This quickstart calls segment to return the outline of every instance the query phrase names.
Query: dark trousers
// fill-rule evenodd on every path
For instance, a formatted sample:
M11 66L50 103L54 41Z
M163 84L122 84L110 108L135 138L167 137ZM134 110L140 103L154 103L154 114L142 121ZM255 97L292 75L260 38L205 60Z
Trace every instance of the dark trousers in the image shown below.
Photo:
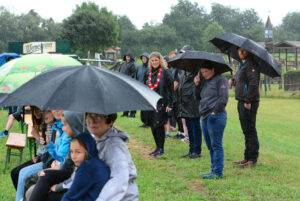
M201 154L202 136L201 128L200 123L200 118L185 118L188 131L189 141L189 153Z
M256 116L259 105L259 102L252 102L251 105L251 109L249 110L244 107L244 102L240 101L238 103L238 108L239 118L241 126L245 139L245 144L244 159L253 161L254 163L256 162L259 155L259 144L256 127Z
M33 201L48 200L55 200L54 198L62 196L59 194L54 194L56 193L50 195L49 193L51 186L62 182L67 179L71 176L71 172L67 171L59 170L45 170L45 175L41 177L39 177L38 181L35 186L30 197L29 201Z
M125 111L124 113L123 111L123 116L135 116L136 112L137 111Z
M11 178L14 186L17 191L17 189L19 174L20 170L23 168L31 165L34 164L32 160L31 160L29 161L28 161L18 166L11 170Z
M178 130L179 132L184 133L183 125L182 120L182 118L177 118Z
M161 125L157 127L153 127L152 125L151 130L156 144L156 148L159 148L164 149L165 137L165 132L164 125Z

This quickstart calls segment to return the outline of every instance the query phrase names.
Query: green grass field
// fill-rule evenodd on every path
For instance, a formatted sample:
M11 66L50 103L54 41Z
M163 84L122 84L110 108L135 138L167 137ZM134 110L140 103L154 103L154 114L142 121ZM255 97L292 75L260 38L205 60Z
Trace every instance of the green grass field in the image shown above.
M224 178L220 180L210 181L205 181L200 178L200 174L205 173L209 170L210 165L209 160L209 155L206 147L203 143L203 157L195 160L183 159L179 157L188 151L188 145L184 142L173 139L167 139L165 150L166 154L162 158L154 160L148 157L148 153L154 148L154 142L151 134L150 129L139 128L140 123L139 118L133 119L119 117L116 124L118 128L128 132L130 136L130 141L129 146L138 170L138 182L140 194L140 200L145 201L185 201L195 200L232 201L268 201L284 201L289 200L300 201L300 99L280 99L262 98L258 113L257 126L260 143L260 156L259 161L256 167L252 169L239 169L233 166L232 162L243 158L243 137L237 116L236 105L236 101L231 97L227 107L228 115L228 121L224 136L225 160L225 165ZM10 179L9 171L3 172L5 153L5 139L0 139L0 171L0 201L13 201L15 192ZM5 121L5 113L0 114L0 125L2 129ZM18 164L15 160L11 166ZM18 126L13 129L18 130ZM27 160L29 154L26 153Z

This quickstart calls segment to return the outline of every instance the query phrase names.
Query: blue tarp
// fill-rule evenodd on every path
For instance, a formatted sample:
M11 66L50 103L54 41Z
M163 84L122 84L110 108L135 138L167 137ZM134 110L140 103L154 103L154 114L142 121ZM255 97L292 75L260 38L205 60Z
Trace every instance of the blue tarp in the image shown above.
M12 59L14 59L19 57L21 56L15 53L3 53L1 54L0 55L0 67L8 61Z

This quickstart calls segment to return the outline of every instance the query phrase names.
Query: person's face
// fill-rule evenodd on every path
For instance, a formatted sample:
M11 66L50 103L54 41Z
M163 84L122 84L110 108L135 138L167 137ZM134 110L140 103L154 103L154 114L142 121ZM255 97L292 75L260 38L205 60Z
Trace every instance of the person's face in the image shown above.
M142 61L144 64L148 63L148 58L144 56L142 56Z
M150 62L151 66L155 69L159 67L160 65L160 58L154 56L150 58Z
M110 127L111 129L111 124L107 124L105 119L100 117L91 117L88 115L87 114L86 120L87 128L89 132L93 134L97 137L99 138L105 134Z
M55 119L56 119L60 120L61 119L63 114L63 110L53 110L51 111Z
M41 110L36 108L35 110L34 108L33 115L34 115L36 119L41 119L43 114Z
M244 60L248 57L248 53L245 49L241 48L239 48L238 51L239 58L242 60Z
M126 58L126 62L129 63L131 59L131 57L127 55Z
M201 68L200 71L202 75L204 78L205 79L207 80L213 77L215 73L214 70L214 69Z
M170 54L169 57L170 59L175 57L177 55L174 53Z
M73 140L70 145L70 150L71 158L75 165L75 166L79 167L82 162L87 158L86 153L86 151L84 147L79 144L78 140Z
M46 124L50 124L54 122L54 117L52 113L50 112L52 111L44 111L43 113L44 121Z
M70 125L67 120L63 117L62 118L63 126L62 130L67 133L67 135L71 137L75 135L74 134L73 130L72 130Z

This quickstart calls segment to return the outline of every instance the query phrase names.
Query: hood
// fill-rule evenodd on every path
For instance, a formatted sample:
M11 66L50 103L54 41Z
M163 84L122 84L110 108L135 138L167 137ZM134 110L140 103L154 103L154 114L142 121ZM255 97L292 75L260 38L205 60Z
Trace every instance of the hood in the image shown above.
M93 138L91 134L87 133L82 133L75 137L77 138L74 139L77 139L84 143L86 146L88 152L88 156L89 160L91 158L98 157L98 152L95 139Z
M122 139L122 140L126 142L127 140L128 142L128 135L125 133L113 127L111 128L107 131L105 135L103 135L100 139L100 141L104 141L108 138L113 137L118 137Z
M131 59L130 62L134 62L135 60L132 54L130 53L126 53L128 54L124 54L123 57L123 61L126 61L126 56L130 56Z
M78 112L68 111L64 111L63 113L65 118L68 122L71 128L75 135L76 136L80 134L81 133L86 132L85 124L84 119L84 113Z
M140 54L140 58L142 61L142 57L145 56L149 61L149 53L145 52L141 55Z

